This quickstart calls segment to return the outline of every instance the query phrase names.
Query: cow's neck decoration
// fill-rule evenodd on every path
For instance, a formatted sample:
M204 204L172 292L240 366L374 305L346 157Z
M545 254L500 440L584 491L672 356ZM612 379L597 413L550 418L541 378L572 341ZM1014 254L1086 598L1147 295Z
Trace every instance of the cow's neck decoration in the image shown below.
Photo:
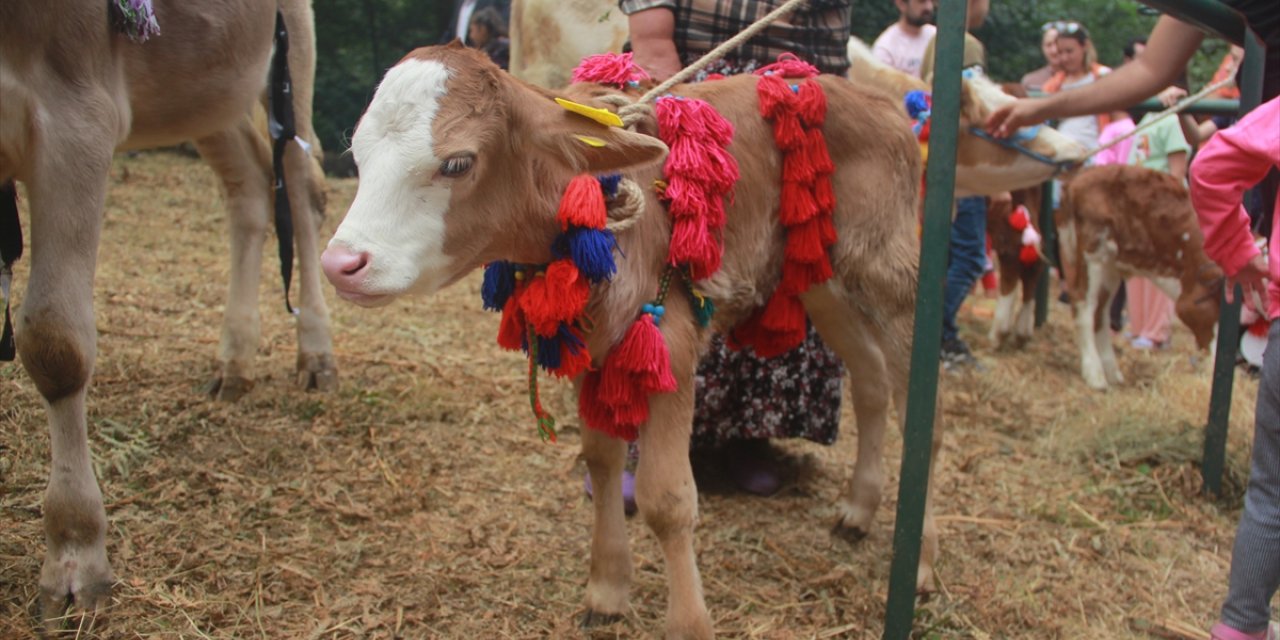
M1023 264L1030 265L1035 264L1039 259L1038 245L1040 241L1040 235L1031 224L1029 212L1025 205L1018 205L1010 215L1008 221L1010 227L1021 233L1022 248L1019 255L1019 259Z
M904 105L909 116L913 121L912 129L919 142L922 160L927 163L928 155L928 143L930 135L931 111L932 106L930 93L922 90L913 90L904 95Z
M620 175L594 177L583 174L571 180L562 198L557 215L562 232L552 244L553 261L546 265L521 265L500 261L487 264L481 292L485 309L503 312L497 341L504 349L525 351L528 355L529 395L541 438L552 441L556 439L554 418L541 406L537 380L539 366L558 377L572 378L587 370L592 362L584 338L591 325L585 313L591 284L609 280L616 271L613 253L615 238L606 227L608 217L605 196L616 197Z
M113 27L130 38L134 42L141 43L146 41L149 37L160 35L160 29L155 16L152 0L109 0L110 17Z
M761 115L773 123L775 141L782 153L782 186L779 217L786 231L785 256L781 281L768 302L732 332L729 343L735 347L750 346L760 357L774 357L800 345L806 333L806 312L799 296L813 285L827 281L833 274L827 249L837 240L832 215L835 199L831 178L835 168L822 133L827 107L826 97L819 83L811 77L817 70L793 57L757 71L761 77L757 86ZM805 76L797 85L783 78Z
M572 82L577 83L587 82L611 86L618 89L637 88L641 81L649 79L649 75L640 67L634 63L632 53L623 54L605 53L584 58L572 74Z

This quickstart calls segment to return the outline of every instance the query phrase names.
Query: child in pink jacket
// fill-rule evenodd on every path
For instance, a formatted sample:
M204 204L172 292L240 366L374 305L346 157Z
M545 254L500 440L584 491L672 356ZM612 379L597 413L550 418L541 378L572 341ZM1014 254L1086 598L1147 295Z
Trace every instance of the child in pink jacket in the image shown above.
M1280 166L1280 96L1253 110L1235 126L1218 133L1202 148L1191 168L1191 197L1204 232L1206 253L1223 268L1228 277L1228 296L1238 282L1248 296L1264 294L1264 279L1270 279L1270 297L1267 313L1271 323L1257 402L1254 445L1245 505L1234 543L1227 599L1223 605L1220 622L1211 629L1212 640L1280 640L1280 627L1270 622L1270 603L1280 585L1280 320L1280 225L1273 222L1269 243L1270 266L1253 241L1249 219L1240 201L1244 191L1262 179L1271 166ZM1280 196L1274 206L1280 211Z

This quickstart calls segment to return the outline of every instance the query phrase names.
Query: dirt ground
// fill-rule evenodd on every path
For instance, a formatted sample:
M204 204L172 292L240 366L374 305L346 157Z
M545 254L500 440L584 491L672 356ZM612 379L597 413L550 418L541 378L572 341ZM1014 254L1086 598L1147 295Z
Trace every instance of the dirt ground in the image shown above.
M481 310L478 273L441 294L370 311L330 298L342 387L330 396L293 388L294 334L282 304L271 241L261 288L263 335L255 389L236 405L214 403L199 392L212 371L228 271L222 199L211 172L196 160L164 152L118 158L112 173L96 290L99 356L88 407L91 447L107 504L109 553L119 580L106 624L84 638L643 638L660 635L666 595L661 554L642 521L631 520L635 573L630 616L586 635L577 628L586 576L591 513L583 494L577 418L566 386L549 381L543 391L563 426L557 445L539 441L524 390L523 358L495 346L498 316ZM965 337L976 346L985 371L944 376L945 448L934 478L942 537L941 592L919 607L915 635L922 638L1203 638L1222 599L1252 431L1256 380L1238 376L1232 413L1226 497L1216 502L1200 496L1199 460L1212 368L1179 325L1172 349L1151 353L1120 349L1127 385L1107 393L1090 392L1079 378L1067 308L1055 302L1050 321L1024 353L993 353L984 343L993 303L975 296L963 314ZM873 535L855 546L830 536L836 498L851 470L856 436L847 406L842 436L835 446L782 442L793 476L780 495L766 499L729 492L713 466L703 469L697 549L710 611L722 638L879 638L882 633L901 441L895 433L889 440L890 481ZM0 638L30 637L43 542L41 503L49 463L46 418L38 395L20 365L0 363ZM355 193L355 180L331 180L326 239ZM16 303L28 279L26 260L18 266Z

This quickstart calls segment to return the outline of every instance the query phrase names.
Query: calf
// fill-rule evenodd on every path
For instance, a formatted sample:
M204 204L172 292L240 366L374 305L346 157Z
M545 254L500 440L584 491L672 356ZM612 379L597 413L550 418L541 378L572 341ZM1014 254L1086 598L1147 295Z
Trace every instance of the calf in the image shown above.
M0 183L16 180L26 184L31 216L30 281L17 317L17 354L49 407L52 465L44 508L47 551L40 578L43 615L50 626L70 602L86 611L104 602L114 580L105 548L106 517L86 438L85 398L97 351L92 292L108 175L113 151L172 144L191 139L218 175L226 192L230 221L232 274L213 389L222 399L232 399L249 389L249 368L259 340L258 280L271 203L271 154L252 118L254 106L265 97L277 3L252 0L154 1L155 17L163 33L139 44L112 30L107 1L52 0L0 3ZM280 1L291 39L292 99L298 135L312 146L288 145L284 161L300 266L298 373L301 386L331 388L336 382L327 312L322 296L316 231L321 197L318 163L319 147L310 127L315 52L312 11L308 0Z
M988 207L987 230L996 256L999 279L999 296L989 337L994 348L1009 346L1020 348L1028 342L1034 330L1034 300L1037 283L1045 264L1040 254L1039 237L1036 225L1041 207L1042 186L1013 190L1011 199L993 198ZM1021 296L1017 294L1021 284Z
M962 80L960 130L957 142L955 196L992 195L1040 184L1057 174L1060 166L1082 158L1087 150L1051 128L1042 126L1022 130L1015 142L999 143L984 136L980 129L992 111L1016 99L981 73L970 73ZM930 87L917 77L903 73L876 60L863 42L852 37L847 45L851 63L850 78L857 84L882 90L900 100L909 92L926 90Z
M433 293L489 261L547 264L558 233L557 204L574 174L622 171L627 180L649 188L661 174L655 164L667 150L656 137L604 125L566 112L545 92L503 74L480 54L456 45L415 50L386 74L353 137L352 151L362 173L355 200L322 257L326 273L343 298L368 306L380 305L403 293ZM916 216L921 168L918 146L898 101L835 77L818 78L829 105L823 130L834 166L832 223L838 239L827 249L834 276L800 294L802 309L851 371L852 399L858 427L858 454L852 479L841 497L838 529L859 538L869 530L885 484L881 452L892 401L904 416L919 253ZM725 200L722 263L714 275L693 284L714 299L716 310L710 328L701 327L685 295L669 295L659 329L668 350L675 391L647 396L647 420L638 426L641 455L636 490L640 512L662 545L668 576L667 637L706 638L713 635L692 545L697 499L687 451L694 408L694 370L710 330L729 332L766 303L782 281L786 237L779 216L782 159L769 124L759 113L755 75L675 87L677 96L706 100L735 127L729 150L742 174ZM585 307L592 326L584 341L593 369L607 364L605 356L627 334L639 312L661 287L674 223L650 193L632 227L617 232L618 271L608 283L595 286ZM620 487L626 443L589 428L583 435L584 456L596 491L586 623L627 613L631 567ZM938 540L931 507L927 507L918 586L930 587ZM567 89L567 98L600 106L618 91L584 83ZM575 382L580 394L592 399L581 375ZM669 282L673 292L688 292L679 278ZM936 454L942 431L939 424L931 450ZM653 121L641 121L640 130L656 131Z
M1165 173L1137 166L1109 165L1082 169L1064 187L1063 203L1057 218L1068 288L1075 294L1075 312L1083 375L1088 385L1098 390L1124 381L1116 363L1107 316L1108 308L1122 278L1133 276L1147 277L1176 302L1176 314L1192 331L1200 349L1211 349L1216 331L1224 272L1208 259L1203 249L1203 237L1185 187L1175 178Z

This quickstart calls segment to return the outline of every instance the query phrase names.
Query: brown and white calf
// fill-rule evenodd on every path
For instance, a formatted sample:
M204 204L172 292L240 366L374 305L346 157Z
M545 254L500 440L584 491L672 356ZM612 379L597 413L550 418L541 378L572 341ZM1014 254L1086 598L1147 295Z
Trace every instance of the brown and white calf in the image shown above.
M362 173L355 200L321 259L340 296L366 306L381 305L404 293L433 293L491 260L547 264L558 232L557 203L574 174L622 171L628 179L647 187L658 177L666 146L653 136L598 124L563 110L546 92L504 74L478 53L456 45L415 50L387 73L353 136L352 151ZM869 531L886 483L881 454L891 403L904 415L919 251L916 216L921 165L919 150L899 102L836 77L819 78L830 105L823 130L837 171L832 178L838 205L832 217L839 239L829 250L835 276L800 296L813 323L850 369L859 450L853 477L840 499L840 529L858 538ZM667 637L704 639L713 635L693 550L697 497L688 457L695 366L710 331L699 326L684 295L671 295L661 327L679 390L649 397L650 419L639 428L640 456L636 488L639 510L661 544L668 574ZM759 116L754 76L676 87L678 95L706 100L736 127L730 150L742 174L728 200L721 270L697 285L715 300L712 331L729 331L766 301L780 282L785 234L776 214L781 190L780 159L770 124ZM586 344L597 366L657 290L671 239L671 223L658 199L650 196L636 225L618 233L618 274L593 292L587 311L594 323ZM586 429L583 446L596 497L586 606L588 622L627 613L631 570L620 485L626 443ZM938 534L929 508L918 584L930 587ZM563 94L573 100L605 106L593 98L614 91L597 85L574 85ZM581 144L582 135L604 146ZM934 453L942 435L935 429ZM639 128L654 131L651 120Z
M1117 366L1107 316L1110 303L1123 277L1138 276L1148 277L1175 302L1176 314L1192 331L1200 349L1211 349L1216 335L1223 273L1203 251L1203 237L1185 187L1170 174L1135 166L1109 165L1083 169L1067 181L1057 222L1069 288L1073 293L1082 371L1088 385L1099 390L1124 381Z
M31 216L29 284L17 314L17 354L48 405L52 462L44 509L47 550L40 578L45 620L61 615L69 600L86 611L103 603L114 580L105 548L106 518L86 439L85 397L97 354L92 291L109 169L114 151L193 141L219 176L228 198L232 271L214 386L228 399L246 391L259 337L258 280L271 212L271 152L251 117L255 105L264 99L278 3L258 0L155 0L155 14L162 33L138 44L112 30L107 2L82 0L0 3L0 182L15 180L26 184ZM317 231L321 196L316 142L310 126L315 52L312 9L308 0L281 0L290 35L289 60L293 82L293 104L298 134L312 145L310 154L295 142L288 145L285 166L300 268L298 372L303 387L333 387L336 381L327 311L322 297Z
M988 205L987 230L997 259L996 266L999 279L999 295L989 337L994 348L1010 346L1018 349L1028 342L1034 330L1034 301L1037 282L1044 268L1044 262L1040 255L1038 243L1024 244L1025 232L1011 222L1011 217L1019 207L1024 207L1029 219L1027 223L1036 235L1041 207L1042 186L1013 190L1010 198L993 198ZM1032 261L1025 259L1028 245L1036 251L1036 259Z

